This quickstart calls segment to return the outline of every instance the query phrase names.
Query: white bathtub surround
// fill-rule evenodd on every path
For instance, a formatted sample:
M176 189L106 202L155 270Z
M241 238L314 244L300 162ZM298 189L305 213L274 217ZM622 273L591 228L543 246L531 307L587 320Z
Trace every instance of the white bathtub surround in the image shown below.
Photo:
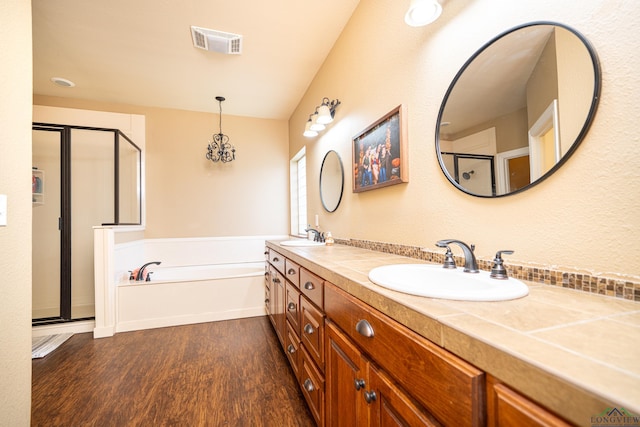
M264 315L264 250L265 240L282 239L288 236L240 236L205 238L142 239L130 240L124 235L140 231L123 227L96 227L94 231L96 320L94 338L107 337L119 332L201 322ZM154 273L150 282L129 282L129 271L151 261L161 261L161 265L149 266ZM163 271L174 276L171 280L159 280ZM173 280L180 271L185 272L185 280ZM216 275L211 277L204 277L206 270ZM240 266L254 270L238 272Z
M155 272L150 282L128 282L119 284L117 288L117 319L116 332L120 332L178 325L258 316L265 315L264 294L264 262L241 264L221 264L206 266L173 267L168 269L155 268Z

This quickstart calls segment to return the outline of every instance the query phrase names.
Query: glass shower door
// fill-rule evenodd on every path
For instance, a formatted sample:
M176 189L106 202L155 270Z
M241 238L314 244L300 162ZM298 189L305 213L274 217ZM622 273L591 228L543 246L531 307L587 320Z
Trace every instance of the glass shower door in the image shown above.
M34 171L32 210L32 231L33 235L32 256L32 319L61 318L61 233L60 229L61 207L61 153L62 129L55 130L32 130L32 164ZM39 184L36 178L40 179Z

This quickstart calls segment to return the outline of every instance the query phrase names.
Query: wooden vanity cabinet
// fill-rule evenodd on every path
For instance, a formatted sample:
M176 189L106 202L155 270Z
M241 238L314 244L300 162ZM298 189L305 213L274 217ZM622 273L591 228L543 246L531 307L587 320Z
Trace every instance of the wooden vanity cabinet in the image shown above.
M300 386L301 390L318 426L324 426L325 409L324 342L325 332L323 298L324 280L272 249L267 249L268 259L267 269L270 277L265 286L265 292L269 301L267 311L282 346Z
M326 390L326 426L440 426L437 420L427 412L418 404L391 379L364 355L360 351L331 321L327 321L326 329L327 339Z
M342 412L341 407L350 401L334 388L334 381L346 381L345 367L339 368L333 363L338 360L335 352L339 352L336 338L338 335L334 329L338 329L357 350L365 360L364 365L364 389L384 397L379 400L384 404L381 410L377 403L368 409L368 419L378 424L411 414L424 421L418 425L433 425L480 426L485 425L484 394L485 388L484 373L461 359L429 341L331 284L325 282L325 307L328 323L333 325L327 344L328 351L327 374L327 395L330 425L343 425L334 415ZM357 366L356 359L346 364ZM378 389L370 388L373 384L379 385ZM399 420L397 425L404 425Z
M539 427L544 426L563 427L572 425L513 390L493 377L488 375L487 380L487 425L490 427L507 426L520 427Z

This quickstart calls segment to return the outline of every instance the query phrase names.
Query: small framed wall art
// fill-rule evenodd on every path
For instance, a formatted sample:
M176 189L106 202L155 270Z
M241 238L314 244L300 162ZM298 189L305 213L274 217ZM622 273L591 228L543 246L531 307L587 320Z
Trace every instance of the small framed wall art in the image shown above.
M407 146L405 136L404 109L401 104L354 137L352 141L353 163L353 192L362 192L401 183L408 182Z

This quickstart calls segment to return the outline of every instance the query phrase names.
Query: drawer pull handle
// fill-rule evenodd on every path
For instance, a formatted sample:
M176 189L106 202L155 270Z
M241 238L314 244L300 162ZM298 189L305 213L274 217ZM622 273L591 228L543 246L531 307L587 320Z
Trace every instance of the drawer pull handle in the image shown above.
M315 389L313 383L310 378L307 378L304 382L304 386L305 390L309 392L313 392Z
M313 326L311 324L307 323L304 327L304 332L310 335L313 334L314 330Z
M290 354L296 353L294 352L296 351L295 347L291 344L290 343L287 349Z
M269 276L269 272L265 272L265 278Z
M312 282L309 281L304 284L304 288L307 290L313 290L315 287Z
M279 278L276 277L271 280L275 283L280 283L280 282Z
M357 322L356 327L356 331L362 335L362 336L370 338L374 336L374 331L370 323L366 320L362 319Z
M367 403L367 404L371 404L373 402L377 400L377 396L375 392L376 391L370 390L372 391L365 391L364 394L364 398Z
M290 275L295 275L296 271L292 268L291 268L286 272Z
M274 257L272 261L276 263L280 261L278 257Z
M265 301L265 304L267 304L271 301L268 299L269 298L265 299L264 303Z
M296 304L292 302L289 302L287 307L289 311L295 311L296 309Z
M355 379L354 384L355 382L355 387L356 391L358 391L363 388L365 387L365 383L364 379Z

